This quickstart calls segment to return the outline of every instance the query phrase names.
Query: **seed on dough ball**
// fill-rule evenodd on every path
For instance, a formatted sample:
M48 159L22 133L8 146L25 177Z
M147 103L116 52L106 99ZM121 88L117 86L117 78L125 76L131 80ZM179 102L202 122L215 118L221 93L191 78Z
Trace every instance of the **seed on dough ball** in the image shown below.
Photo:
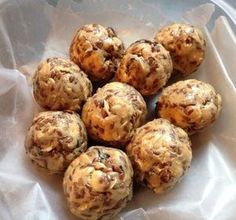
M180 71L183 75L188 75L196 71L204 59L205 55L205 51L206 45L204 37L202 32L197 28L191 25L187 24L173 24L163 28L156 34L155 38L156 42L162 44L170 53L173 62L173 66L174 70Z
M75 64L71 61L67 59L63 58L53 57L55 58L49 58L39 64L34 76L33 81L33 91L34 97L37 103L41 106L47 109L54 110L68 110L79 111L84 103L88 97L92 95L92 85L86 74Z
M77 31L71 43L69 52L71 60L72 60L81 67L90 78L91 80L96 81L106 81L112 78L116 72L119 61L122 56L124 52L124 46L122 40L118 37L116 33L112 28L108 27L104 27L98 24L89 24L85 25Z
M131 199L133 194L133 188L132 190L133 182L132 180L133 176L133 170L128 157L123 151L117 149L99 146L95 146L90 148L84 153L83 153L72 162L65 173L63 184L64 192L67 199L70 210L73 214L82 219L91 220L100 220L111 219L123 209Z
M96 93L91 97L88 100L85 104L82 111L82 119L84 122L88 132L89 136L93 139L112 146L122 147L124 145L130 140L133 134L135 129L143 124L145 120L147 113L147 109L146 104L142 96L137 90L130 86L126 84L118 82L107 83L104 87L98 89Z
M180 81L170 86L165 88L161 94L157 106L158 112L160 117L167 119L177 126L181 127L190 135L203 129L208 126L218 118L220 111L222 107L222 101L221 97L210 84L206 83L193 79L188 79L190 80Z
M25 141L25 147L27 156L36 164L40 167L45 169L51 173L58 173L62 172L67 168L71 161L87 149L87 135L85 127L83 123L78 114L68 111L64 112L60 111L46 111L38 114L33 120L32 124L27 133Z
M155 192L160 193L164 192L173 187L181 178L189 167L192 159L191 143L186 132L182 129L171 124L168 120L162 119L156 119L148 123L137 129L132 139L127 147L127 153L133 165L135 176L135 180L147 186Z
M172 64L171 58L168 51L160 44L146 40L140 40L130 45L121 61L116 74L116 79L121 82L130 84L134 87L143 95L152 95L156 93L161 88L166 84L171 75L173 69Z

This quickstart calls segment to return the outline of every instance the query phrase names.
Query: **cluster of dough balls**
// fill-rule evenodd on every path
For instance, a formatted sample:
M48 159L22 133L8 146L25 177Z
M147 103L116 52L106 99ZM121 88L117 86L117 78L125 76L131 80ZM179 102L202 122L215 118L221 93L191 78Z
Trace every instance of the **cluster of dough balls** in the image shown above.
M145 121L147 110L146 104L143 98L139 92L135 89L129 85L118 82L107 83L104 87L98 89L94 95L88 99L83 108L82 115L82 119L87 129L89 135L95 140L97 140L111 146L121 147L127 143L131 138L133 134L135 129L142 125Z
M90 136L105 143L119 148L130 140L135 129L143 124L147 113L146 104L141 94L132 87L128 85L116 82L108 84L98 90L94 96L87 100L92 94L92 84L89 79L96 81L110 80L114 75L124 51L123 43L117 36L113 29L94 24L90 24L83 27L77 32L71 44L70 51L70 59L57 57L49 58L39 64L33 78L33 94L36 102L47 111L42 112L35 116L26 136L25 143L26 154L35 164L51 173L62 173L67 169L63 183L65 193L72 213L83 219L110 219L122 209L133 196L133 170L128 156L119 149L104 147L90 147L87 151L87 133L84 123L78 114L83 109L83 117ZM89 126L94 126L93 130Z
M156 42L162 44L170 53L173 63L174 70L178 71L184 75L188 75L192 73L197 70L199 66L202 62L204 58L205 54L206 43L203 35L201 31L197 28L191 25L187 24L175 24L170 25L163 28L156 34L155 38Z
M52 57L54 58L49 58L39 64L33 78L33 91L34 97L37 103L44 108L52 110L68 110L79 111L84 103L88 97L92 95L92 85L86 74L81 70L78 66L68 59L64 58Z
M221 97L210 84L194 79L180 81L169 86L164 89L159 98L157 107L158 111L160 117L167 119L177 126L181 127L190 134L200 131L208 126L218 118L222 105L222 101Z
M120 210L126 206L127 202L131 200L133 193L132 184L133 186L133 169L129 159L125 153L121 150L107 147L94 146L89 148L86 152L82 154L73 161L68 168L65 174L63 184L64 190L71 212L80 218L93 220L100 219L113 219L111 218L121 211Z
M80 112L83 106L83 105L92 94L92 84L85 73L77 65L67 58L53 57L45 60L39 64L33 77L33 94L36 101L42 108L53 111L47 111L39 113L33 120L32 124L29 129L25 141L25 147L27 155L32 161L40 167L44 168L51 173L58 173L63 172L69 166L70 162L87 149L87 134L86 129L80 117L76 112Z
M77 31L74 37L70 46L70 51L69 51L71 59L83 69L93 81L106 81L112 78L116 72L119 61L123 54L124 50L124 46L122 40L118 37L116 33L112 28L108 27L104 27L98 24L89 24L84 26Z
M52 173L58 173L63 172L72 161L74 159L83 152L87 149L87 135L85 127L78 114L68 111L46 111L40 113L34 118L26 136L25 143L26 152L29 158L36 164Z
M205 41L202 33L197 28L187 24L174 24L163 28L156 35L154 40L139 40L130 45L125 52L123 42L112 28L107 27L97 24L88 24L79 29L72 40L69 51L70 59L56 57L47 59L38 65L33 80L33 92L36 102L42 107L51 111L41 112L34 118L26 136L25 147L27 155L34 163L52 173L60 173L66 170L63 181L64 192L70 209L73 214L82 219L111 219L124 208L131 199L133 194L133 177L139 183L145 185L157 193L165 192L176 184L190 167L192 157L191 142L188 135L199 131L210 125L218 117L222 104L221 97L211 85L197 80L187 80L178 82L163 89L158 101L157 109L160 119L156 119L145 124L147 112L147 107L142 95L147 96L155 94L164 87L171 76L173 69L187 75L193 73L203 61L205 52ZM110 80L115 75L116 82L110 82L100 88L92 96L92 84L89 79L102 82ZM87 131L90 138L105 145L87 148ZM122 151L116 148L126 150L127 154ZM77 113L81 111L81 118Z
M129 46L121 60L118 70L116 74L116 79L121 82L127 83L131 85L137 89L142 95L152 95L156 93L161 88L166 84L171 75L172 71L172 63L171 58L168 51L160 44L147 40L139 40Z

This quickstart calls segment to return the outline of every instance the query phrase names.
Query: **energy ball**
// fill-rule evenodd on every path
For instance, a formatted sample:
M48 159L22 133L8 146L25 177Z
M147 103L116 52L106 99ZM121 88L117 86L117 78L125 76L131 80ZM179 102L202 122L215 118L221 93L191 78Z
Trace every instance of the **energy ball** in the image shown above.
M125 153L120 150L112 148L97 146L91 147L84 153L83 153L72 162L65 173L63 182L64 192L68 202L71 212L79 218L89 220L100 220L111 219L121 211L131 199L133 194L132 184L133 170L129 159Z
M160 117L167 119L177 126L183 128L188 134L192 134L203 129L208 126L218 118L222 105L222 101L221 97L210 84L205 83L194 79L189 79L191 80L180 81L164 89L159 98L157 105L158 112Z
M171 75L173 69L172 64L171 58L168 51L160 44L146 40L140 40L130 45L121 61L116 75L116 79L121 82L129 84L136 88L142 95L152 95L156 93L161 88L166 84Z
M135 129L143 124L145 120L147 112L146 104L143 98L139 92L135 89L129 85L118 82L107 83L104 87L98 89L96 93L91 97L87 101L84 106L82 112L82 119L87 129L89 136L95 140L111 146L121 147L127 143L131 138L133 134Z
M67 59L63 58L53 57L55 58L49 58L44 61L40 63L37 69L33 78L33 92L36 102L41 106L47 109L54 110L68 110L79 111L84 103L88 97L92 95L92 85L86 74L75 64L71 61Z
M162 119L156 119L137 129L132 139L127 147L127 153L133 165L136 181L145 185L157 193L162 193L173 187L181 178L189 167L192 159L191 143L186 132L182 129L171 124L168 120Z
M119 61L122 56L124 52L124 46L122 40L118 37L116 33L112 28L108 27L104 27L98 24L88 24L85 25L77 31L71 43L69 52L71 60L77 64L87 73L91 80L96 81L106 81L112 78L116 72Z
M40 167L45 169L51 173L58 173L62 172L67 168L71 161L87 149L87 136L85 127L78 114L69 111L65 112L59 111L46 111L38 114L33 120L32 124L27 133L25 141L25 145L26 153L31 160Z
M173 24L168 26L167 26L162 29L156 34L155 39L158 43L162 44L170 53L173 63L174 70L176 70L186 76L192 73L197 70L199 66L202 62L204 58L205 54L206 43L202 32L197 28L191 25L185 24Z

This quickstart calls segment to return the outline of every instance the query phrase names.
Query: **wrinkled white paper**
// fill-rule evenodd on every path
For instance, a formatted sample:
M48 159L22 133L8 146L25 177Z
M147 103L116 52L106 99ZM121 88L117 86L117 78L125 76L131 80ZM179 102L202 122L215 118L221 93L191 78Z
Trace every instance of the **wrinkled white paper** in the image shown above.
M152 39L157 29L174 18L165 18L157 7L145 3L140 0L135 1L97 0L78 1L78 3L60 0L56 8L49 5L44 0L14 0L10 1L0 0L0 130L0 219L7 220L37 220L76 219L68 210L62 191L62 175L49 175L39 170L26 158L24 150L24 136L35 112L39 109L32 99L30 77L33 73L38 62L50 56L68 56L68 48L73 34L77 28L86 23L100 23L104 25L114 27L127 45L136 40L143 38ZM216 20L214 29L211 33L204 27L211 18L214 8L213 4L205 4L188 12L182 17L185 21L202 26L207 39L207 48L206 59L197 72L189 77L196 78L211 83L223 97L223 109L219 119L215 124L204 132L193 136L193 160L192 165L188 173L174 189L162 195L157 195L145 188L136 188L134 197L126 209L115 219L128 220L191 220L234 220L236 215L236 139L235 135L236 127L236 91L235 87L236 79L235 74L236 40L225 17L220 17ZM155 96L148 99L150 112L154 111Z

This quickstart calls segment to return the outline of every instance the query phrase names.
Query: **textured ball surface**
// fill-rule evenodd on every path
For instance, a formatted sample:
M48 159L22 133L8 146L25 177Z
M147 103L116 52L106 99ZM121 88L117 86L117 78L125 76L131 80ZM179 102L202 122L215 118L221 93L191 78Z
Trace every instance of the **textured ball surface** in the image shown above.
M135 174L135 180L147 186L155 192L157 193L161 193L173 187L181 178L189 167L191 162L192 156L191 143L186 132L182 129L171 124L168 120L162 119L156 119L148 123L137 129L132 139L127 147L127 153L132 162Z
M163 118L167 119L177 126L181 127L190 134L192 134L205 128L215 121L218 117L222 106L222 101L221 97L210 84L199 81L194 79L189 79L191 80L180 81L164 89L159 98L157 107L159 116Z
M91 147L72 162L66 171L63 182L64 192L68 202L71 212L75 215L82 219L88 219L92 220L101 219L101 220L110 219L118 213L125 207L127 203L131 200L133 192L132 185L133 170L128 157L123 151L117 149L98 146Z
M77 31L71 43L70 50L69 52L71 60L78 64L93 81L105 81L111 79L114 75L117 69L118 64L120 59L123 54L124 50L124 46L122 40L118 37L116 33L112 28L103 26L98 24L88 24L85 25Z
M161 88L166 84L171 75L173 69L172 64L171 58L168 51L160 44L146 40L140 40L130 45L121 61L116 75L116 79L121 82L129 84L136 88L142 95L152 95L156 93Z
M27 133L25 141L25 146L26 152L28 156L32 161L32 162L45 169L52 173L58 173L63 172L74 158L75 158L87 149L87 136L86 132L85 127L78 114L72 112L52 111L46 111L38 114L33 120L32 124Z
M98 89L96 93L91 97L88 100L85 104L82 111L82 119L84 122L87 129L88 133L93 139L113 146L120 147L126 144L131 138L133 134L135 129L143 124L145 120L147 112L146 104L143 98L139 92L135 89L129 85L118 82L107 83L104 87Z
M173 24L163 28L156 34L155 38L156 42L162 44L170 53L173 63L174 69L180 72L184 75L188 75L196 71L204 59L205 55L206 42L204 38L203 33L197 28L191 25L185 24Z
M92 85L90 81L81 69L75 64L69 60L64 58L59 58L55 57L53 58L49 58L44 61L40 63L37 69L33 78L33 91L34 97L37 103L41 106L47 109L54 110L68 110L79 111L84 103L87 99L92 93Z

